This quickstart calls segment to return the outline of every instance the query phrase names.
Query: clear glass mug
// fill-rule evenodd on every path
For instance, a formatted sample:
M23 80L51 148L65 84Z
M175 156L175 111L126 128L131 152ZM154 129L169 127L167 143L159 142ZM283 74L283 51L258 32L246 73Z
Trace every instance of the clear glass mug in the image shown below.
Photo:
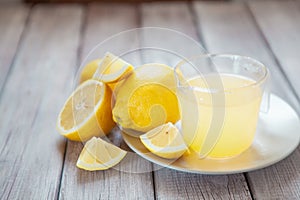
M181 116L181 125L183 136L190 149L196 152L200 158L226 158L235 156L240 154L250 147L254 139L259 114L260 110L265 111L268 106L268 94L264 95L264 91L269 74L268 69L261 63L252 58L235 55L220 55L205 54L190 59L181 61L175 68L175 74L177 85L177 92L180 104ZM264 96L264 106L260 105Z

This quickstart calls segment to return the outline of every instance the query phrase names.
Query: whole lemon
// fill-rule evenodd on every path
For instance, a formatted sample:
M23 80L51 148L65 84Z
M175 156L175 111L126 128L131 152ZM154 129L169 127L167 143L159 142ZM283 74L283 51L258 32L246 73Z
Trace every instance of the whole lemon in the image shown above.
M166 65L160 64L152 63L150 64L146 64L136 68L126 79L118 83L114 91L115 103L113 110L113 119L125 130L127 129L139 132L146 132L154 128L167 122L175 123L179 120L180 116L178 100L176 94L176 87L174 74L172 68Z

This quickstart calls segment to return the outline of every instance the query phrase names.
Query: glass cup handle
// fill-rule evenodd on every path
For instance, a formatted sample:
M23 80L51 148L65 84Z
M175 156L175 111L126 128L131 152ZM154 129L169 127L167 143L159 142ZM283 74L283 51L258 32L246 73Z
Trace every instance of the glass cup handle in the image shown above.
M262 97L261 107L260 108L260 112L264 113L268 113L270 105L270 91L267 89L266 89Z
M266 81L265 86L264 93L263 93L261 102L260 111L261 113L265 113L265 114L269 112L270 104L270 97L271 93L270 88L270 76Z

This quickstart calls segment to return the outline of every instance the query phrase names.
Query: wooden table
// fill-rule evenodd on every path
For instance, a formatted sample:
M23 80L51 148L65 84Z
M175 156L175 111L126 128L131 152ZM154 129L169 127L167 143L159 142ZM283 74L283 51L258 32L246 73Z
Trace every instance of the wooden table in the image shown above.
M129 4L68 4L0 5L0 187L0 199L300 199L300 152L299 148L287 158L271 167L247 173L219 176L197 175L165 169L147 173L133 174L112 169L104 171L90 172L77 169L75 164L83 144L68 141L58 134L55 128L56 118L61 107L71 91L75 73L82 59L94 45L114 34L127 29L146 26L156 26L172 28L187 34L204 44L211 53L234 53L251 56L265 63L270 69L272 76L272 91L285 99L300 113L300 1L282 1L216 2L177 2ZM151 169L153 164L140 158L132 162L132 167Z

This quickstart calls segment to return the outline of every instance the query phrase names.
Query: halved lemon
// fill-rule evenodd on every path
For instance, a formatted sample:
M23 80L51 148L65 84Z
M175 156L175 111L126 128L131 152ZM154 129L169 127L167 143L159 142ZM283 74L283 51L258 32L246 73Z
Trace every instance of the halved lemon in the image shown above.
M99 138L94 137L88 141L85 145L79 157L76 165L79 168L90 171L101 170L109 169L119 163L125 156L127 152Z
M183 155L184 152L188 149L179 131L176 126L169 122L168 123L161 125L140 136L140 138L142 142L148 150L154 154L163 158L171 159L175 159L178 158Z
M88 80L81 84L71 95L67 100L62 109L58 117L57 126L58 131L64 136L71 140L78 141L85 141L89 139L94 136L102 136L108 134L115 124L112 118L111 103L111 99L112 93L109 87L103 83L95 80Z
M109 84L115 83L119 81L127 75L133 70L133 66L120 58L116 56L111 53L107 52L104 57L100 63L98 68L95 73L93 77L93 79L102 81Z
M93 78L93 76L98 68L99 64L101 63L102 59L98 59L94 60L90 62L85 66L84 67L81 72L80 77L80 83L83 83L85 81Z

